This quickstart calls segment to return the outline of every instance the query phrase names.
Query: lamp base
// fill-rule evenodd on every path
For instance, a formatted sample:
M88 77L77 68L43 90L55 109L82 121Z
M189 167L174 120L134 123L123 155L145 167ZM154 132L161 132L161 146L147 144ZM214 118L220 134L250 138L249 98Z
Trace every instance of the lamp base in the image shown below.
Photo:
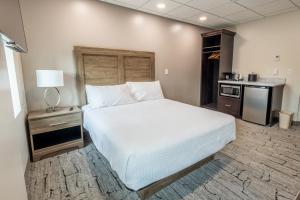
M51 88L46 88L44 91L44 100L47 106L48 106L46 110L47 113L49 113L57 111L57 107L59 103L61 98L60 93L58 89L59 88L54 87L55 91L57 92L58 98L58 99L55 105L52 104L51 106L51 104L47 102L47 98L46 97L48 93L48 90Z

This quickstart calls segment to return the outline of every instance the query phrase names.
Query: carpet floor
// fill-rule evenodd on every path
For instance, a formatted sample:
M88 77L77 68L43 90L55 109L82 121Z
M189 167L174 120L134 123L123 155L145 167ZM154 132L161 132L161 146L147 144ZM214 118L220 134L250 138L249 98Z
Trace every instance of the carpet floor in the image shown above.
M215 159L201 168L180 179L152 196L148 199L155 200L161 199L168 200L177 200L181 199L190 200L202 199L213 200L236 200L240 199L267 200L293 200L300 189L300 127L294 127L290 130L280 130L277 126L269 127L265 127L237 120L237 139L233 142L229 144L221 151L217 153ZM138 200L139 198L136 193L127 189L112 169L107 161L96 149L91 142L86 147L39 161L28 165L25 176L29 200L100 200L104 199L121 200Z

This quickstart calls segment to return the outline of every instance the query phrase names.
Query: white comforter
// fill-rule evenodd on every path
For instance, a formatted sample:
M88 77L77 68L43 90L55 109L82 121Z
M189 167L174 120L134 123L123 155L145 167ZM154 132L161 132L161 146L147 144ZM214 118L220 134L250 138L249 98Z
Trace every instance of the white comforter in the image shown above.
M215 153L224 147L226 144L235 139L235 120L232 116L166 99L161 99L136 103L132 104L112 107L93 109L88 109L88 105L84 110L84 127L88 130L93 141L97 149L107 158L110 163L112 168L116 171L119 177L128 188L135 190L142 188L156 181L173 174Z

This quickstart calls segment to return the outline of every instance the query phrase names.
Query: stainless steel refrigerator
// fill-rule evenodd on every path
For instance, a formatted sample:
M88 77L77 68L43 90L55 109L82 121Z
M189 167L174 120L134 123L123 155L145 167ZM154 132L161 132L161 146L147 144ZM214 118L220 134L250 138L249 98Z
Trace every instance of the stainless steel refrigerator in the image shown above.
M256 123L258 124L265 125L268 123L267 120L268 107L269 93L269 88L265 87L251 86L245 86L244 91L243 111L242 118L243 120Z

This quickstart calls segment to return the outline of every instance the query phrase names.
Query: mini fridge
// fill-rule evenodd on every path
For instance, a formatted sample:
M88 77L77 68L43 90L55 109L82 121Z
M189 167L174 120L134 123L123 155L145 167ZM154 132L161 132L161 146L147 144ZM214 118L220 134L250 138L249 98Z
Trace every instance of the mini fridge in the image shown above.
M268 115L268 110L269 104L268 106L269 98L269 88L267 87L253 86L245 86L244 89L243 110L242 118L243 120L263 125L267 125L268 123L267 117Z

